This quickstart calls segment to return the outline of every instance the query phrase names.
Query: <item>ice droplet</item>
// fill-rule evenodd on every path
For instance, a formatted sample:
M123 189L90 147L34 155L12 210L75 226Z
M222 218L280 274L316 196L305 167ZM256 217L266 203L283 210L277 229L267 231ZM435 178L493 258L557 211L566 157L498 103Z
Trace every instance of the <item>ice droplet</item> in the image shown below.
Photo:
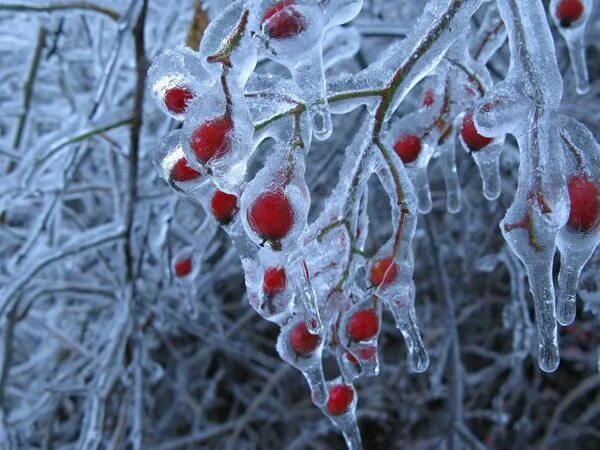
M332 127L331 114L326 97L326 86L322 55L319 47L319 50L312 51L310 57L296 66L292 70L292 74L295 81L299 87L303 100L306 102L313 129L314 136L320 140L324 140L330 137L333 131Z
M579 277L581 272L581 268L576 268L568 259L568 257L561 255L561 269L559 275L558 283L559 287L557 305L557 319L560 324L564 326L571 324L575 318L576 310L576 294Z
M313 128L313 132L316 138L320 140L327 140L331 135L333 130L332 125L331 114L326 99L321 98L309 107L309 114L311 118Z
M500 196L502 187L501 182L499 161L503 142L494 142L480 151L472 153L472 156L476 163L479 169L483 186L483 194L486 199L491 201L495 200Z

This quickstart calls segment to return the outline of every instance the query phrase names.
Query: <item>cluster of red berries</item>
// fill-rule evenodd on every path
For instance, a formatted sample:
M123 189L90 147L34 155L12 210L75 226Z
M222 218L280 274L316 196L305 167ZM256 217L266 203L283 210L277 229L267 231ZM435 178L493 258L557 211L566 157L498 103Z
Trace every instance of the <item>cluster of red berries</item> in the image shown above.
M404 164L410 164L417 160L421 152L422 148L421 138L415 134L405 133L398 138L394 146L395 152ZM463 140L471 151L478 151L489 145L494 139L481 135L476 128L473 119L473 113L468 111L464 116L461 128L461 135ZM427 94L423 102L429 106L433 103L433 98L428 99Z

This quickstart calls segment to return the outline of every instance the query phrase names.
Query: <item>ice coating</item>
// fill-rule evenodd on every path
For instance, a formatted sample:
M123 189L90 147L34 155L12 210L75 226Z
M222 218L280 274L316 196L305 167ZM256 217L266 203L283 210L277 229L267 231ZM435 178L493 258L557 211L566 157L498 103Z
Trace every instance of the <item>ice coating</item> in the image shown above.
M581 95L589 92L589 77L585 52L586 46L586 29L594 7L594 0L552 0L549 4L549 15L565 41L568 49L571 66L575 79L576 92Z
M487 10L477 34L476 38L470 47L470 53L473 59L484 64L488 62L498 49L502 46L505 41L507 36L507 32L501 17L494 1L489 3Z
M495 200L500 196L501 186L499 165L501 153L504 145L504 134L483 135L471 110L473 103L486 94L493 83L488 70L485 66L486 58L504 42L505 37L504 28L494 8L490 7L485 17L483 26L478 35L475 47L469 51L465 40L461 39L450 49L446 57L449 64L448 70L455 75L451 78L455 81L450 86L451 98L460 98L461 113L456 117L454 128L459 132L460 140L464 148L473 158L479 169L483 186L483 193L486 199Z
M248 212L242 215L243 221L248 234L253 237L257 244L270 246L274 251L280 251L289 254L296 250L299 238L306 226L310 197L304 177L305 165L301 149L289 142L275 144L274 153L252 181L246 185L241 200L241 209Z
M524 284L526 275L519 260L510 250L506 249L499 255L499 259L503 262L511 276L511 292L512 302L510 313L510 322L507 323L507 327L513 328L513 347L521 358L525 358L529 351L534 330L529 317L527 302L525 295L525 288Z
M362 2L351 2L332 13L332 17L326 17L337 2L331 1L321 5L304 0L284 1L276 3L270 0L255 1L258 13L254 18L253 25L255 36L263 55L288 67L302 99L305 103L312 125L314 136L321 140L327 139L332 133L331 117L327 100L322 47L324 34L329 28L351 20L360 10ZM334 17L339 20L330 20Z
M323 38L323 61L324 69L326 70L343 60L353 56L360 50L361 36L357 28L350 26L344 27L339 26L328 29Z
M229 88L226 94L213 87L216 95L203 97L197 101L193 101L188 108L189 117L184 124L182 129L184 134L183 147L187 159L190 165L199 171L210 172L212 181L221 189L227 192L238 191L245 176L247 161L252 151L251 143L254 129L249 110L245 103L233 102L233 98L243 96L242 92L234 85L229 86L225 78L223 82Z
M377 342L381 326L381 304L374 298L356 304L345 312L340 322L340 332L341 344L354 359L349 359L347 355L343 357L351 364L359 363L362 376L377 376L379 372L379 363L377 353Z
M302 324L303 320L301 319L296 321L292 320L289 324L282 328L277 343L277 350L282 359L302 372L309 385L313 402L319 406L324 405L327 401L327 387L323 372L321 355L323 343L323 339L319 338L319 345L311 351L303 354L299 354L294 350L291 339L291 335L295 327Z
M560 122L560 136L566 161L567 177L567 184L570 200L570 211L569 218L564 228L559 231L557 238L557 246L561 255L561 265L558 280L557 319L562 325L569 325L575 318L575 304L578 281L583 267L592 255L600 241L600 231L598 225L600 176L600 148L587 128L575 120L562 116Z
M339 76L332 80L329 87L332 93L342 96L344 92L360 90L365 86L374 81L382 88L389 82L389 91L385 96L387 104L385 119L389 119L398 107L408 92L436 66L449 48L460 35L460 30L467 30L469 19L481 4L481 0L463 0L465 1L435 2L429 2L407 37L400 43L396 42L389 47L382 56L380 60L374 63L355 77L350 78ZM352 103L356 98L349 94L347 100ZM414 58L415 53L420 57ZM357 104L363 104L364 100Z
M164 137L154 153L154 163L161 177L175 189L183 193L191 194L200 189L206 184L208 180L205 174L198 170L194 169L187 159L183 150L183 141L184 137L182 131L173 131Z
M224 10L207 28L202 39L199 52L202 57L202 63L207 71L213 74L216 79L226 73L233 84L243 87L254 70L257 59L257 50L253 44L251 34L248 28L248 22L250 18L250 11L243 0L237 0Z
M327 386L330 393L330 398L332 397L331 393L334 392L348 389L347 397L350 397L350 402L346 406L345 410L342 412L340 406L339 410L328 403L322 409L332 422L342 431L348 450L358 450L362 448L360 434L355 413L357 405L357 397L356 392L352 386L345 384L342 378L338 378L327 383ZM335 403L336 408L344 399L340 399ZM339 394L334 398L338 399L342 396Z
M217 190L238 197L239 211L222 223L242 259L249 303L261 316L281 327L277 348L283 360L300 370L308 381L313 401L343 432L349 448L361 448L355 413L357 395L352 385L357 378L378 375L379 365L377 350L384 306L391 312L406 343L408 364L413 372L425 372L430 362L416 321L413 242L419 213L426 214L433 208L427 172L430 163L439 157L446 188L446 210L456 214L462 203L455 159L457 139L477 164L483 183L483 195L491 201L501 194L499 162L506 132L516 136L521 152L519 190L502 226L507 243L523 263L534 295L540 340L540 367L549 372L559 364L551 267L556 244L565 263L559 279L559 319L566 322L572 314L577 277L584 262L571 242L581 242L588 253L596 236L594 232L575 235L565 227L568 216L566 176L571 170L567 143L590 153L595 141L585 140L576 125L562 125L557 112L563 85L554 58L544 56L553 44L542 7L532 0L487 2L485 17L473 40L468 40L470 18L483 2L479 0L430 1L404 40L391 45L373 64L355 74L333 74L326 79L326 71L358 51L357 32L354 27L340 27L358 14L362 1L258 0L232 3L208 28L198 54L189 54L206 86L200 95L178 92L173 104L183 109L184 128L169 135L157 154L159 173L175 187L197 197L206 211L211 211L211 198ZM332 132L331 114L344 114L364 104L367 108L351 143L346 149L337 184L314 222L307 221L311 200L306 180L306 158L314 137L326 140ZM372 253L366 252L369 229L369 177L378 177L391 206L392 236ZM520 266L510 258L515 326L514 343L525 355L529 340ZM513 58L507 78L494 86L486 64L509 35ZM286 66L292 77L254 71L257 54ZM422 96L411 113L397 113L410 91L422 81ZM341 377L326 382L322 358L335 357ZM267 155L255 176L247 173L247 163L260 146ZM200 86L197 78L182 68L176 86ZM173 168L182 155L187 166L173 181ZM591 177L593 164L585 169ZM155 100L165 103L162 93Z
M539 341L539 364L543 371L552 372L558 367L559 361L555 312L555 300L552 276L552 266L556 243L556 234L567 220L566 195L566 182L564 172L564 159L556 126L556 113L562 93L562 82L553 50L553 42L542 5L534 1L499 0L497 5L507 27L511 51L515 56L511 61L508 78L514 83L518 81L531 99L528 105L529 109L530 123L512 123L509 132L517 137L520 153L519 179L516 197L501 224L501 229L508 244L525 266L534 300ZM493 104L489 115L493 116Z
M184 120L189 104L196 98L201 96L206 90L211 88L212 81L202 66L199 55L188 48L182 46L162 52L155 60L148 74L148 83L151 92L157 103L163 111L178 120ZM176 103L179 107L169 108L169 98L174 98L174 90L185 90L179 95L186 99Z

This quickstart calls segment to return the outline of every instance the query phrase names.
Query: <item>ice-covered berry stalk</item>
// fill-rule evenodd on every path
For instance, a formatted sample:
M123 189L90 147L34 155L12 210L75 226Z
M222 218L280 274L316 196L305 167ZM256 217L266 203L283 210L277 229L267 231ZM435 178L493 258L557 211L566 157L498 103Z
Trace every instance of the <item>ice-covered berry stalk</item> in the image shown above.
M303 373L311 389L312 400L343 432L350 449L361 446L355 415L358 396L352 384L357 377L378 375L380 369L377 349L384 307L391 312L407 346L409 365L414 372L424 372L430 363L416 322L413 243L418 215L433 210L427 171L429 162L440 158L447 192L447 211L459 212L461 197L454 152L457 139L477 163L486 199L495 201L502 193L499 163L506 133L516 136L521 152L518 193L501 226L506 240L526 268L535 302L540 341L539 359L542 370L555 371L558 359L552 263L557 245L563 261L559 278L559 322L568 323L573 319L575 290L579 273L599 241L600 191L595 143L580 125L558 115L562 86L546 15L539 0L501 0L489 3L475 41L466 40L470 22L483 0L430 1L405 38L383 51L376 61L357 73L327 75L324 42L336 45L331 36L344 35L337 26L351 21L361 10L362 0L236 0L207 27L198 53L180 46L157 57L150 71L150 87L159 105L174 119L185 121L181 129L166 136L154 157L162 177L180 192L197 198L233 240L242 260L249 302L263 317L282 327L276 348L283 359ZM345 153L337 184L315 220L308 222L311 199L306 179L312 169L306 164L313 137L324 141L334 133L332 115L347 114L364 106L367 112ZM373 253L367 252L366 241L369 232L368 181L373 174L381 183L391 206L391 236ZM551 1L552 17L581 38L591 1ZM512 58L507 77L495 85L486 65L508 36ZM423 86L422 102L411 114L397 112L410 91L420 82ZM175 275L183 279L193 273L193 260L182 255L173 262ZM336 357L341 378L328 381L323 372L323 358ZM290 76L255 70L257 62L273 61L286 67ZM585 72L580 53L572 53L579 91L584 91ZM256 154L261 165L255 175L249 166Z

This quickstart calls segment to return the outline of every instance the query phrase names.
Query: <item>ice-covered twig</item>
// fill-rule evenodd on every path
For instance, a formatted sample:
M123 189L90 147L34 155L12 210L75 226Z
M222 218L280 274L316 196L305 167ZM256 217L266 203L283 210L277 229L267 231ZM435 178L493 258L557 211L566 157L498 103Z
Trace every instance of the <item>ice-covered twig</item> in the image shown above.
M93 249L106 245L111 244L125 236L125 230L121 227L109 223L87 231L75 237L63 245L57 250L38 261L33 265L23 270L22 275L17 278L0 292L0 316L4 316L18 300L18 292L41 271L49 266L70 256L80 254Z
M45 4L33 3L20 3L12 2L0 3L0 10L20 12L48 12L63 11L78 10L96 12L104 15L115 21L119 20L120 16L118 13L110 8L101 6L93 2L83 1L70 1L57 1Z

